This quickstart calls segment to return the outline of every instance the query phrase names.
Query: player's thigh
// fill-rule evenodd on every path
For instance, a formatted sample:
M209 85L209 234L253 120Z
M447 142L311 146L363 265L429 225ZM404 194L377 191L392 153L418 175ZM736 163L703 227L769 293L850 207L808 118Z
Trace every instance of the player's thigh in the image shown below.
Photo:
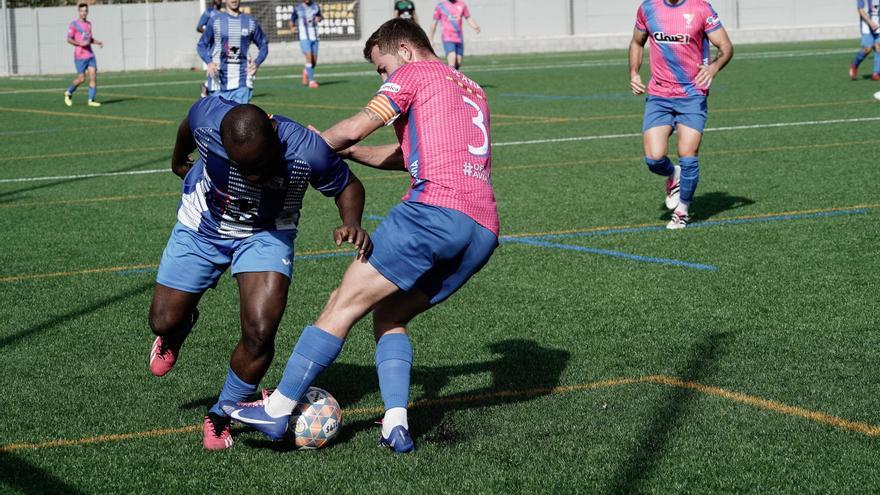
M399 291L398 285L388 279L372 265L363 259L355 259L348 267L339 286L331 294L315 325L324 330L340 338L345 338L353 325L382 300Z
M87 70L88 78L89 76L90 81L95 82L96 80L97 72L97 68L94 66L89 66Z
M408 323L416 316L432 307L429 296L419 290L415 290L407 292L399 291L382 300L373 308L373 320L374 336L377 341L386 333L403 333Z
M678 155L681 157L690 157L698 155L703 134L699 131L682 124L678 124L677 128L678 138Z
M662 125L646 129L643 133L643 144L645 156L652 159L657 160L661 159L668 154L668 141L673 129L672 125Z
M274 337L286 306L290 279L287 275L273 271L265 271L263 272L245 272L236 274L236 280L239 287L240 309L243 333L262 339Z

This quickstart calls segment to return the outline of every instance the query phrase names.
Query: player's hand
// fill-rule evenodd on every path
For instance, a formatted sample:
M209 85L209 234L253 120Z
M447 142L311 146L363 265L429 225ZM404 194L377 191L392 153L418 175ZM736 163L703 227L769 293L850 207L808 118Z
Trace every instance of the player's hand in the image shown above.
M877 31L879 28L880 30L880 23L877 22L872 20L872 21L869 22L869 25L872 31Z
M211 62L211 63L207 65L206 72L208 77L214 77L216 76L218 71L218 67L217 63L213 62Z
M361 226L347 225L343 225L333 229L334 240L337 246L341 246L343 242L347 242L355 246L358 250L358 257L361 257L368 253L371 247L371 241L367 232Z
M253 61L249 61L251 62L248 62L247 70L247 74L252 77L256 74L259 67L260 66L256 65Z
M317 129L317 128L310 124L308 126L307 124L307 129L319 135L319 136L321 135L321 131Z
M482 29L478 26L474 28L474 29L476 33L476 34L480 34L481 30Z
M95 41L97 42L94 42L98 47L103 48L104 44L104 43L100 41Z
M706 88L710 87L713 81L715 75L717 74L718 70L712 63L707 65L698 65L699 71L694 81L698 86L702 86Z
M639 74L634 74L636 75L631 76L630 84L633 95L640 95L646 93L646 87L642 81Z

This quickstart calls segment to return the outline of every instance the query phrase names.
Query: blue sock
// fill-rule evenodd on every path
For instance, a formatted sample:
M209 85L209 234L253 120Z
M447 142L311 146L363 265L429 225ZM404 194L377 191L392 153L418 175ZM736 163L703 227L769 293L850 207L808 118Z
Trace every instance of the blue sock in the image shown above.
M674 166L668 157L664 156L661 160L654 160L647 157L644 158L645 162L648 166L649 170L653 173L667 177L673 175L674 171Z
M406 408L408 404L410 379L410 374L412 366L413 352L410 342L406 334L384 334L377 343L375 354L375 358L380 388L385 410L399 407Z
M873 74L877 74L880 73L880 52L876 52L874 53L873 64Z
M307 326L300 336L292 354L289 358L277 390L288 398L299 401L315 378L334 361L341 351L344 341L315 326Z
M257 388L257 384L249 384L240 379L233 370L229 367L225 383L221 391L217 402L208 411L223 416L227 415L223 412L219 405L222 401L227 401L240 402L246 400L249 396L255 392Z
M852 62L852 64L858 67L867 56L868 55L861 50L859 50L856 54Z
M305 66L309 81L313 81L314 79L314 68L312 64L307 63Z
M72 86L69 86L66 92L68 93L66 94L72 95L75 91L77 88L78 87L74 85L70 85Z
M89 101L93 101L95 97L96 93L96 87L89 87L88 92L88 99Z
M680 179L680 202L691 203L697 186L699 178L699 157L680 157L681 172Z

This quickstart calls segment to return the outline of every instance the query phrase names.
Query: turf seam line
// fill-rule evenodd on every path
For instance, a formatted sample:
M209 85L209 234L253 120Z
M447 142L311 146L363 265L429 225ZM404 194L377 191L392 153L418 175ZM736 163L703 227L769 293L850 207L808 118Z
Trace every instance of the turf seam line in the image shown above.
M797 417L827 426L872 437L880 436L880 426L850 420L822 412L794 406L752 395L746 394L665 375L649 375L633 378L622 378L596 381L581 384L520 390L508 390L478 394L419 400L409 404L409 408L427 408L455 404L476 402L513 397L536 397L616 387L624 385L641 384L653 384L688 389L707 395L729 400L733 402L775 412L787 416ZM74 446L167 436L184 433L194 433L201 429L200 424L173 428L165 428L118 434L107 434L75 439L59 439L40 442L28 442L12 443L0 446L0 452ZM383 412L383 407L365 407L342 410L344 416L379 414Z

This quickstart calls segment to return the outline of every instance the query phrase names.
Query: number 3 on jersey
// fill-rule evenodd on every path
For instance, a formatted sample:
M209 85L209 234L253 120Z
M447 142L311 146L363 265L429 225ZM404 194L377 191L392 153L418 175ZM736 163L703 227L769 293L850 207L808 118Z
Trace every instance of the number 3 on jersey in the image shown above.
M485 126L485 118L483 113L477 104L466 96L462 96L464 102L473 108L477 111L477 115L472 118L472 123L481 131L483 138L483 143L480 147L475 147L469 144L468 149L469 153L476 156L484 156L488 154L489 146L489 140L487 130Z

